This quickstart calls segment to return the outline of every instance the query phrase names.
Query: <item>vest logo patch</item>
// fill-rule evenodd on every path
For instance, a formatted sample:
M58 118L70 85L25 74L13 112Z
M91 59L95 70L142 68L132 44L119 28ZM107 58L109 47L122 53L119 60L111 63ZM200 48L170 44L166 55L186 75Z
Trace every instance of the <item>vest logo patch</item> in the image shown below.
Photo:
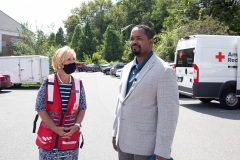
M52 137L48 137L42 136L42 139L45 141L49 141L53 138Z
M72 93L79 93L79 90L71 90Z
M62 141L62 144L76 144L77 142L78 141L73 141L65 142L67 141Z
M77 111L79 106L79 105L75 103L73 109L75 111Z

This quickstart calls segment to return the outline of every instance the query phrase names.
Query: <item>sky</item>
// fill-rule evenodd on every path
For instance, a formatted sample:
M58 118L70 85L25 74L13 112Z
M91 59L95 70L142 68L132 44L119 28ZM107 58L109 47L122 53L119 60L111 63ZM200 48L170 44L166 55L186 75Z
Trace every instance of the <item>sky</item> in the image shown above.
M28 22L31 27L30 29L34 32L36 31L36 27L43 30L45 34L48 34L52 32L56 33L58 31L59 27L62 27L65 31L63 22L62 21L67 19L71 14L71 10L77 7L80 7L81 2L87 2L91 0L4 0L0 2L0 10L15 20L20 23L24 23ZM54 28L50 29L52 24L54 24Z

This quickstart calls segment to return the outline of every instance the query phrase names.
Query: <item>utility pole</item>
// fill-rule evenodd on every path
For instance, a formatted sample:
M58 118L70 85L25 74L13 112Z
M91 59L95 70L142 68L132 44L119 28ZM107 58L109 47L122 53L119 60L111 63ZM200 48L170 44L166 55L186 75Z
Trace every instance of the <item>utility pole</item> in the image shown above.
M121 28L121 42L122 40L122 32L132 25L134 24L131 24L123 28Z

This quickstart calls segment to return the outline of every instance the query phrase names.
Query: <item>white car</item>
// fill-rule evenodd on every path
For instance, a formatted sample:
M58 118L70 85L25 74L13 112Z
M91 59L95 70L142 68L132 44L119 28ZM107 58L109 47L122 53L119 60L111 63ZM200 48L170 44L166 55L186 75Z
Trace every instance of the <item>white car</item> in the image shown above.
M174 68L174 62L168 62L168 64L173 70Z
M116 77L121 77L122 71L122 69L118 69L116 72Z

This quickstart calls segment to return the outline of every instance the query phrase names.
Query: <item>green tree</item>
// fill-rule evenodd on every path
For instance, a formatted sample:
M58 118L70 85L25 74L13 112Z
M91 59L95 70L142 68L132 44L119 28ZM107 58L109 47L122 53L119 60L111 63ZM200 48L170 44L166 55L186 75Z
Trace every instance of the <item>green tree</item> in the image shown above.
M93 54L92 58L92 62L96 64L100 64L102 60L102 56L97 52Z
M174 52L175 52L178 40L186 36L201 34L212 35L228 35L229 33L229 27L223 25L221 24L223 23L216 19L211 18L213 17L206 16L204 20L201 21L197 20L192 20L187 24L175 29L171 31L166 31L155 36L156 39L156 37L160 38L160 42L158 46L155 51L156 54L163 59L169 62L174 60Z
M126 41L125 40L124 50L123 54L122 59L124 62L129 62L133 60L134 58L134 54L132 54L132 51L130 47L130 40Z
M47 46L51 47L52 46L56 46L56 37L54 33L51 33L49 37L47 39Z
M73 15L69 16L67 20L63 21L64 24L64 28L65 26L67 32L66 39L67 43L71 43L72 38L75 28L79 23L79 20L77 15Z
M163 23L165 18L169 16L168 9L171 8L171 0L156 0L156 4L154 5L153 6L153 11L151 15L151 19L153 23L153 28L151 29L154 29L156 34L160 33L162 31L163 27Z
M92 24L94 32L95 32L97 40L101 43L103 38L103 34L104 34L109 24L111 24L112 20L110 13L110 11L112 7L112 1L110 0L94 0L94 3L89 2L89 8L91 12L91 18L89 22Z
M53 69L51 64L53 55L57 49L54 45L55 41L54 36L55 38L55 34L53 32L50 36L46 36L42 30L37 29L35 33L31 31L30 30L28 25L22 24L22 29L19 33L19 37L20 36L24 39L23 42L21 42L15 43L11 45L11 50L13 51L13 55L17 56L32 55L41 55L49 57L50 68L51 74L53 71Z
M120 36L119 32L115 30L114 26L110 25L109 25L105 33L104 34L103 47L103 51L102 51L104 59L105 59L110 62L111 61L123 60L122 59L123 51L123 47L120 40Z
M30 32L29 26L27 23L26 24L22 24L22 28L23 29L19 30L19 36L23 38L23 42L21 43L16 43L11 45L11 50L12 50L14 55L44 55L45 51L46 50L44 46L47 40L47 37L42 30L40 30L37 28L35 33L31 31Z
M81 42L82 49L82 53L83 52L88 55L92 57L93 53L96 52L97 40L92 31L88 22L87 22L84 28L84 35Z
M91 57L89 56L83 52L83 61L87 64L92 64L93 63Z
M112 7L112 1L110 0L93 0L95 1L90 1L87 3L84 2L82 3L80 8L75 8L72 12L73 15L68 17L69 18L65 21L64 22L65 25L64 25L67 29L67 34L68 36L73 35L73 32L72 27L76 24L83 26L86 25L86 24L88 21L99 43L101 43L102 39L103 39L103 35L108 25L111 24L112 19L110 13L110 11Z
M36 37L35 39L32 47L35 53L36 54L40 55L44 55L43 51L44 52L45 50L44 45L45 41L46 43L47 37L42 30L37 30L35 33L35 37Z
M126 14L125 9L125 8L123 4L121 3L116 3L118 4L114 5L110 11L111 13L112 23L113 27L114 25L117 31L118 29L120 32L121 28L122 28L128 25L126 21L127 12Z
M195 2L197 1L195 0L169 0L172 1L172 5L168 6L168 12L169 16L164 19L163 28L169 31L170 31L174 29L183 26L181 25L189 24L189 20L191 20L198 19L199 17L198 12L199 14L199 4Z
M13 55L16 56L32 55L35 55L35 52L33 48L31 47L29 47L29 45L23 42L16 42L18 43L13 43L15 44L11 45L11 50L13 51Z
M74 33L72 37L72 41L71 42L70 47L75 50L77 57L78 60L81 61L83 60L83 55L81 43L83 36L82 30L80 26L78 24L75 28Z
M66 44L64 36L64 32L62 28L60 27L58 30L57 34L56 32L56 43L57 47L58 45L62 46L66 45Z
M199 6L200 5L202 6L200 12L201 17L199 18L206 16L206 15L215 18L219 19L222 23L223 21L225 26L227 25L231 28L229 29L232 30L238 33L239 35L240 31L240 12L239 7L240 9L240 4L239 0L216 0L212 1L208 0L200 0Z

